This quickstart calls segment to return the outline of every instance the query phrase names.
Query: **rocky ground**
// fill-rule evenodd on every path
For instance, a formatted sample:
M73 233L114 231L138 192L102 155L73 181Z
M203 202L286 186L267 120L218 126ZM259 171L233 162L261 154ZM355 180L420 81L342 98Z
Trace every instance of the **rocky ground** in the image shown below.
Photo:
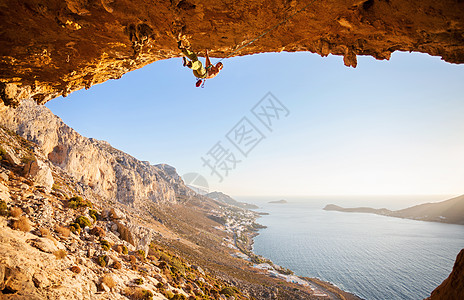
M113 148L105 142L84 138L64 124L44 107L25 101L17 110L3 107L0 131L0 292L3 299L317 299L326 297L317 293L309 286L283 281L254 266L259 258L250 252L251 237L259 226L255 223L256 213L196 194L187 188L172 167L165 165L151 166ZM237 257L239 253L249 253L244 257ZM333 299L341 298L334 293Z

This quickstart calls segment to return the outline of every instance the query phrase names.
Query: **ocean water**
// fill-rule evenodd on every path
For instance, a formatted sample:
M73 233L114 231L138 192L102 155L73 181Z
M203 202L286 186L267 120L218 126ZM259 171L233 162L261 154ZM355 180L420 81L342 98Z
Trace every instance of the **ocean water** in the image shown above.
M286 198L288 204L269 204L268 202L277 198L258 198L242 197L238 200L256 204L261 207L258 211L270 213L257 221L266 226L255 239L254 252L270 259L275 263L293 270L297 275L315 277L331 282L344 290L349 291L365 299L393 300L398 299L422 299L428 296L451 272L456 256L464 246L464 226L458 225L418 221L358 213L346 213L321 210L325 205L331 203L346 207L367 206L378 208L400 209L421 203L447 200L445 196L417 197L346 197L326 198L314 197Z

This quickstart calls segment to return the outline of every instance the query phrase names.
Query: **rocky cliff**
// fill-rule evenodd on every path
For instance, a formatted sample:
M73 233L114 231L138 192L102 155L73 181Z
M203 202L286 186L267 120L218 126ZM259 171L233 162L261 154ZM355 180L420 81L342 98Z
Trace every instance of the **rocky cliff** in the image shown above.
M443 283L432 292L431 297L427 298L427 300L455 299L464 299L464 249L461 250L456 259L452 272L447 279L444 280Z
M53 98L112 79L120 78L123 74L161 59L176 57L180 55L176 42L179 35L184 35L195 50L209 49L213 57L245 55L264 52L297 51L309 51L324 56L331 54L343 56L345 65L356 67L358 55L369 55L379 59L388 59L393 51L417 51L440 57L451 63L464 63L464 2L459 0L333 0L329 1L315 0L302 1L292 0L253 1L186 0L154 1L130 0L102 0L98 1L76 0L57 1L15 0L1 2L0 25L0 97L5 104L16 105L20 100L33 97L38 103L44 103ZM269 33L255 41L253 40L271 29Z
M166 165L153 166L146 162L139 161L127 154L112 147L106 142L84 137L65 124L45 107L37 105L34 101L26 100L17 109L5 108L1 113L0 125L15 132L38 145L38 151L44 154L50 162L75 178L83 186L90 187L93 192L106 199L113 199L125 204L131 204L139 207L148 202L176 202L176 193L180 195L189 195L194 193L183 184L182 180L177 174L174 168ZM47 187L51 188L52 181Z

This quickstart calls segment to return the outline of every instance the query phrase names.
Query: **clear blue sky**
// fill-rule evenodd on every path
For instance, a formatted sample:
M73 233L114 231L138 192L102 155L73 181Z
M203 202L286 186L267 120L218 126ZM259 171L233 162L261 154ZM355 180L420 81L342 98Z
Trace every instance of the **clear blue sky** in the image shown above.
M212 190L219 190L232 195L265 195L406 194L462 194L464 185L464 66L445 63L438 58L416 53L394 53L390 61L378 61L369 57L358 57L358 68L345 68L341 57L330 56L325 58L309 53L272 53L225 59L221 75L207 82L204 89L194 87L195 80L190 70L182 67L180 58L160 61L139 70L126 74L120 80L112 80L49 102L46 106L82 135L103 140L141 160L146 160L153 164L167 163L177 168L179 175L196 171L206 177ZM245 116L265 137L245 157L227 140L226 135ZM221 182L203 164L202 160L218 141L241 161ZM270 133L249 110L271 91L289 111L288 115L275 122Z

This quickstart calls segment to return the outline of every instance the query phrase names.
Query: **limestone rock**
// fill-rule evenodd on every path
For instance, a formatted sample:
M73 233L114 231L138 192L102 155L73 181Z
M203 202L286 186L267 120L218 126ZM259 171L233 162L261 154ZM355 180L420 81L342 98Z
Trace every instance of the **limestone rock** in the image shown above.
M64 250L66 248L60 243L47 238L35 238L37 239L32 239L27 241L31 244L30 245L44 252L49 253L53 253L58 250L60 249Z
M75 0L38 2L33 0L25 0L3 4L0 19L3 29L0 41L0 98L6 105L17 105L21 100L33 97L38 103L44 103L53 98L109 80L119 78L124 74L159 60L180 56L176 41L179 36L185 35L193 49L209 49L212 57L238 56L266 52L293 51L308 51L325 56L329 54L344 56L345 65L356 66L353 54L373 56L377 59L387 59L393 51L415 51L441 57L448 62L464 63L464 42L462 38L464 31L464 7L461 1L453 0L436 1L432 0L411 1L405 0L388 1L356 0L315 1L311 2L274 0L270 1L244 0L233 1L209 0L205 2L189 0L175 1L153 1L149 6L143 0L109 0L93 1ZM243 48L237 48L248 43L287 18L291 18L264 36ZM355 51L346 54L345 48Z
M45 187L49 192L53 185L54 181L52 173L50 168L43 161L35 159L27 163L24 169L25 175L30 178L38 185Z
M46 156L54 166L58 167L78 179L83 189L89 187L96 193L107 199L115 199L122 203L137 204L142 210L146 210L149 203L164 203L176 201L175 194L187 194L192 193L184 184L173 168L152 166L137 160L131 156L110 146L107 142L86 138L80 135L61 121L61 119L52 114L46 107L38 105L33 100L27 100L15 109L5 108L0 119L0 124L16 132L25 138L34 142L39 146L38 150ZM25 170L37 183L49 189L53 186L53 179L50 169L40 158L26 165Z

